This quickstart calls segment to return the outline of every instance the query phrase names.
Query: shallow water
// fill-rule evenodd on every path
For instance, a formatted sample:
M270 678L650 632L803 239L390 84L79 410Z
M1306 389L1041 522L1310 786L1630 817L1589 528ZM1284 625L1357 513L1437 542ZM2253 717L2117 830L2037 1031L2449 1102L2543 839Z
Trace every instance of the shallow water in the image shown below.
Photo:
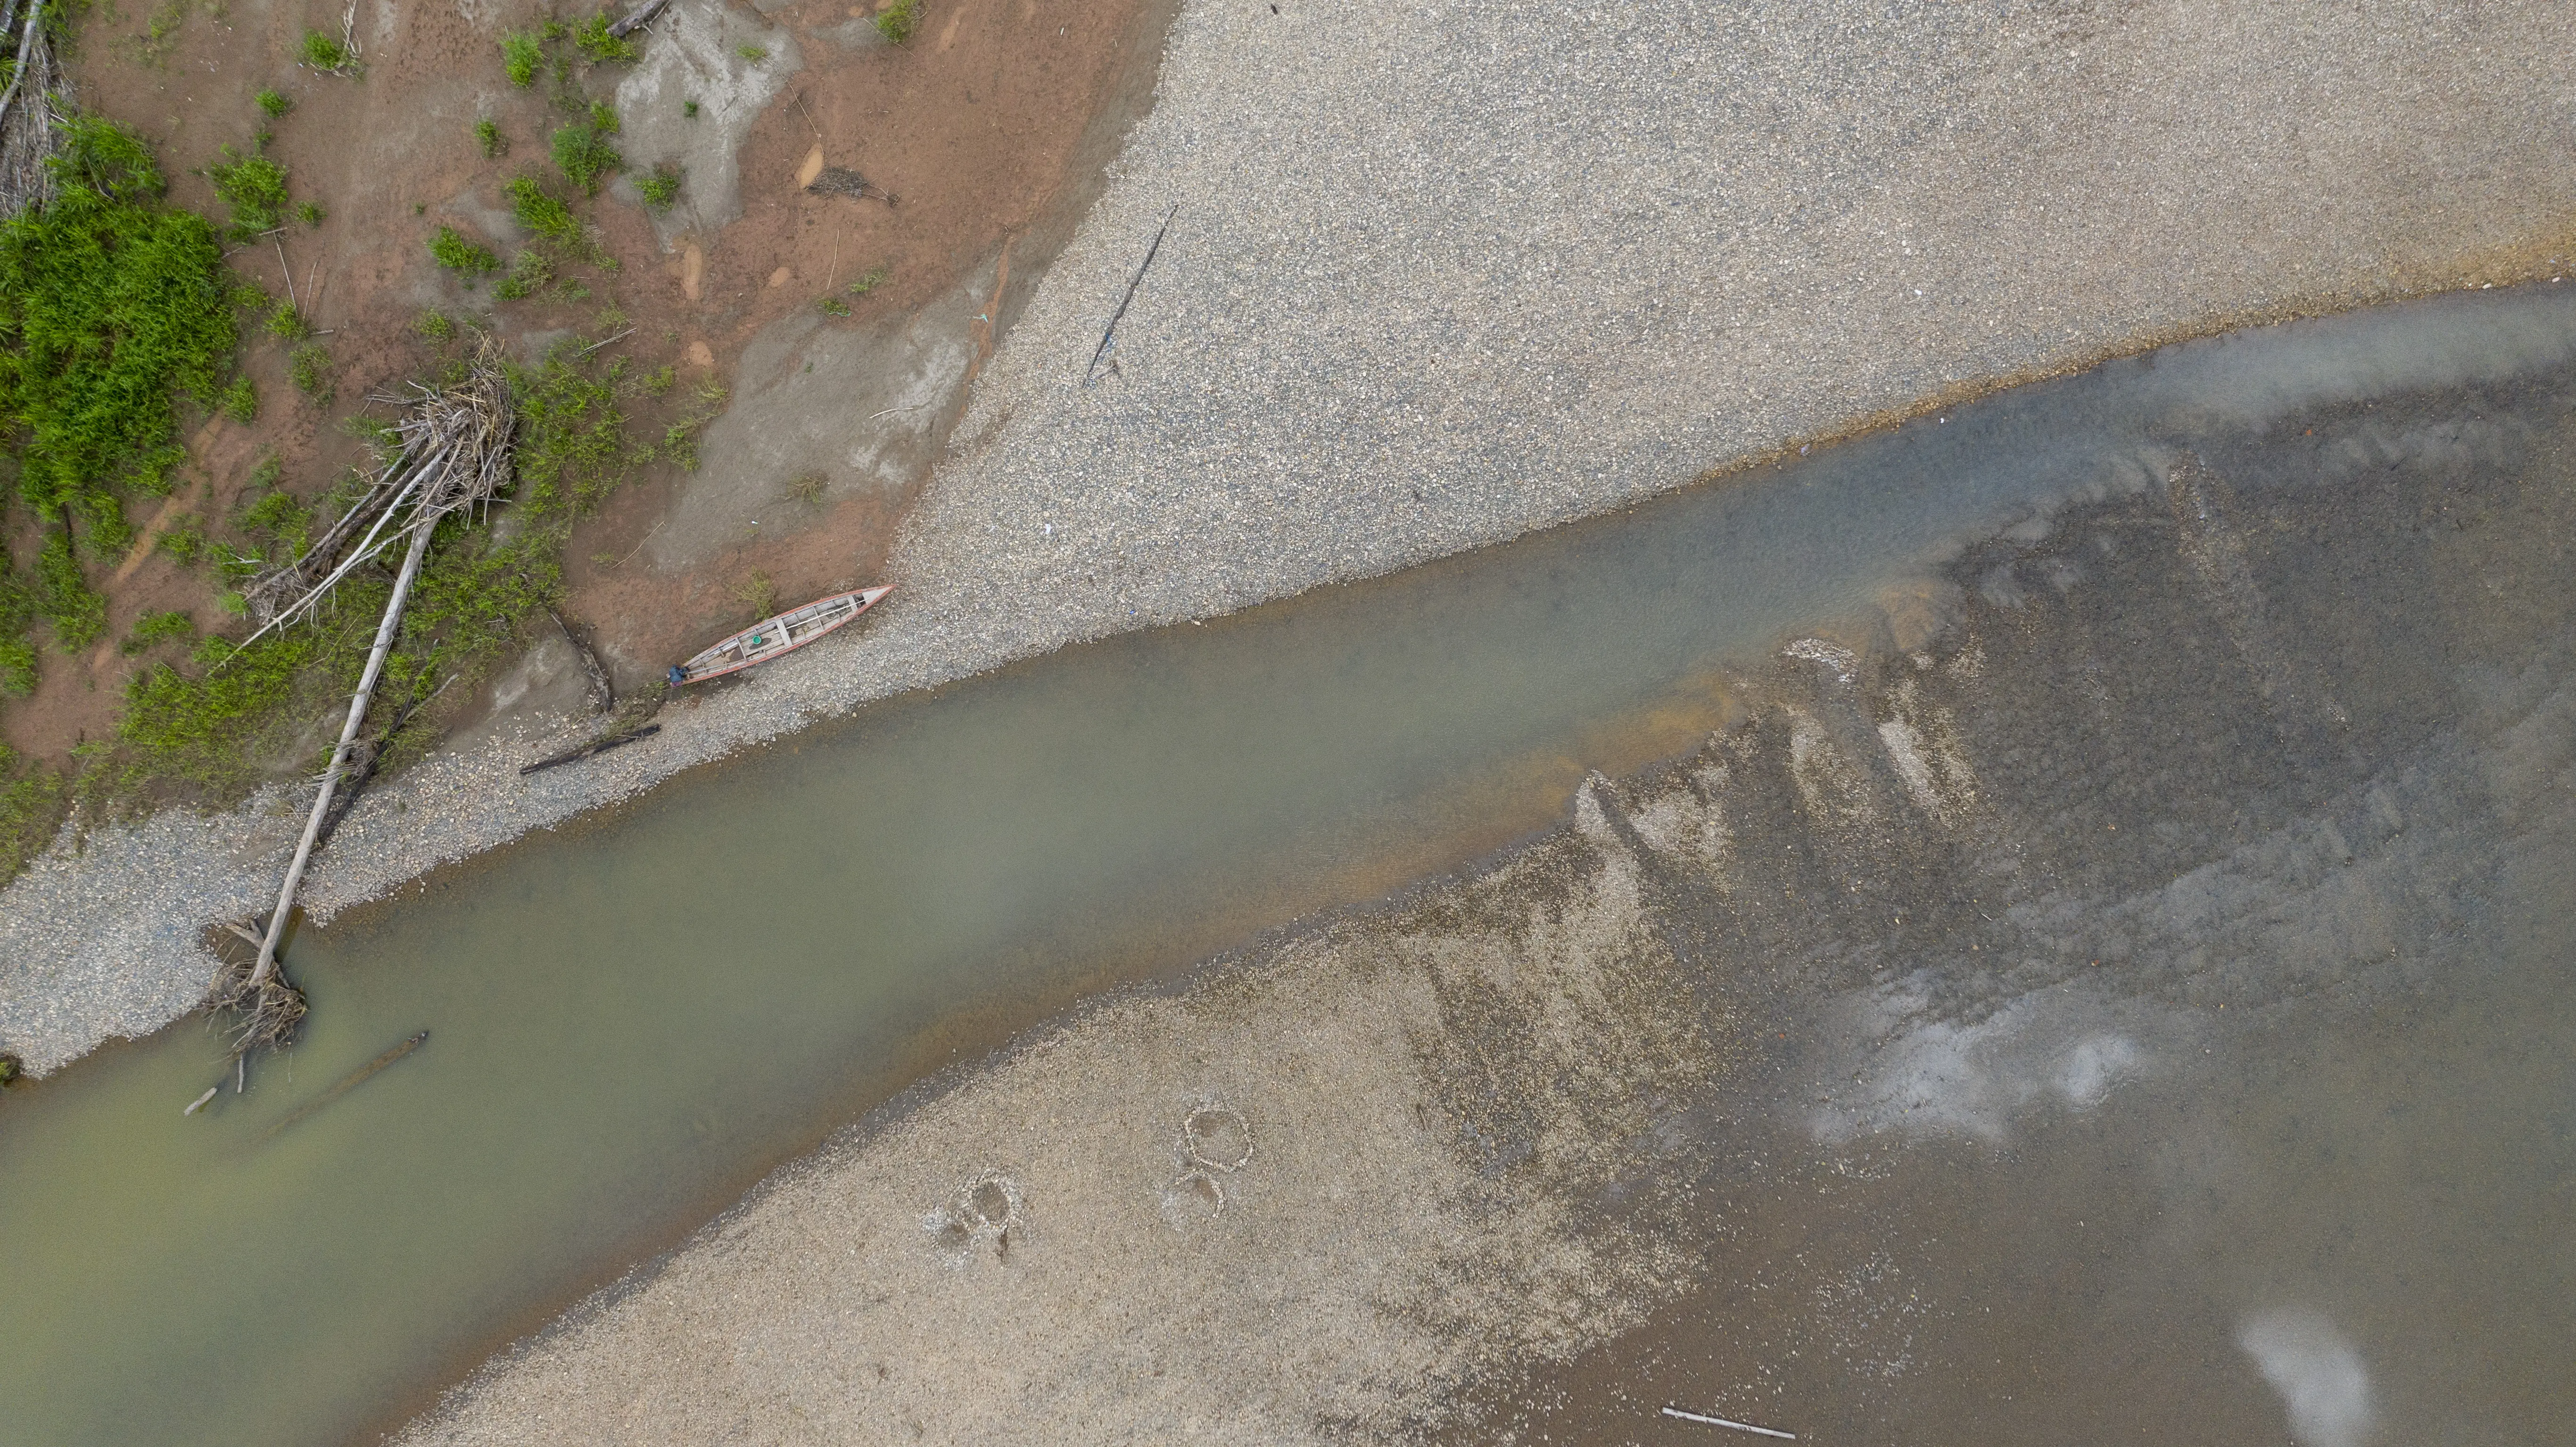
M293 943L289 961L316 1012L304 1043L193 1120L178 1111L217 1076L217 1043L193 1022L0 1100L0 1270L19 1332L0 1364L0 1436L32 1442L336 1442L401 1413L500 1342L715 1212L762 1172L948 1060L1035 1020L1082 990L1171 969L1269 927L1469 857L1552 818L1582 767L1624 768L1684 744L1728 714L1719 672L1801 630L1874 618L1878 601L1973 539L2053 506L2143 487L2139 450L2344 397L2513 379L2576 359L2576 300L2541 291L2434 303L2171 349L1597 521L1360 587L1330 590L1219 623L1105 642L925 696L894 700L745 760L683 778L634 806L501 852ZM390 1045L427 1028L425 1047L269 1140L266 1133Z

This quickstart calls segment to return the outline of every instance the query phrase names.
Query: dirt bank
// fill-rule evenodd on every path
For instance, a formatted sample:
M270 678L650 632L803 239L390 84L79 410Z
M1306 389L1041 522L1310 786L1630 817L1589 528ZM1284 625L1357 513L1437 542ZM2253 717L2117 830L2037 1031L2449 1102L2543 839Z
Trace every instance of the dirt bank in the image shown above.
M1579 791L1570 825L1494 866L1213 966L1175 992L1103 1000L986 1064L954 1071L776 1179L693 1241L493 1365L405 1436L410 1443L681 1442L771 1433L835 1440L1665 1440L1659 1402L1728 1403L1871 1437L1908 1434L1889 1402L1940 1403L1951 1441L2011 1421L2003 1440L2062 1441L2065 1421L2157 1426L2163 1440L2277 1436L2278 1408L2249 1361L2160 1337L2134 1368L2039 1382L1972 1349L2026 1341L2006 1314L2087 1311L2086 1249L2007 1250L1974 1293L1933 1292L1921 1270L1934 1234L2011 1232L1896 1193L1904 1140L2008 1164L2007 1131L2085 1119L2122 1087L2191 1072L2231 1020L2415 1018L2486 972L2502 927L2480 896L2562 849L2576 820L2561 783L2576 739L2576 588L2562 558L2576 527L2576 436L2564 372L2528 389L2344 404L2228 435L2181 434L2128 458L2121 495L2011 528L1849 625L1732 680L1746 720L1672 764ZM2395 1420L2555 1421L2566 1390L2545 1367L2541 1332L2501 1398L2385 1403ZM1801 1232L1840 1221L1885 1252L1826 1272L1800 1253ZM2127 1136L2085 1147L2101 1156L2155 1153ZM2005 1405L2029 1389L2074 1417ZM1859 1231L1865 1206L1918 1212Z

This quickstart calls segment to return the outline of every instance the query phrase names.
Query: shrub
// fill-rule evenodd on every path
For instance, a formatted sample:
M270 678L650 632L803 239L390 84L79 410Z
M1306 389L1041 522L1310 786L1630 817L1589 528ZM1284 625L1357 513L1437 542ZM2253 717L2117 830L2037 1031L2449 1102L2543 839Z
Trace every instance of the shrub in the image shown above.
M305 63L315 69L336 74L353 74L356 68L356 58L346 46L323 31L309 29L304 33L300 46L300 53Z
M427 244L439 266L470 276L499 269L497 257L488 249L469 240L451 226L443 226Z
M623 158L591 123L576 123L559 128L553 135L551 150L555 163L565 176L586 195L595 195L605 175L620 168Z
M39 680L37 651L34 645L19 634L0 639L0 698L24 698L32 695Z
M64 122L54 161L55 197L0 224L0 424L24 450L19 490L42 513L55 517L167 446L175 427L174 393L216 399L237 339L232 286L215 232L201 217L152 205L162 182L140 142L107 122L76 117Z
M279 91L272 88L259 91L255 97L258 107L270 118L281 118L293 108L293 102Z
M577 246L584 241L582 225L564 202L549 195L533 177L521 176L509 183L507 190L513 201L515 215L520 224L539 237L567 247Z
M636 189L645 206L656 213L668 211L678 199L683 174L680 169L667 163L658 167L652 175L639 178L636 182Z
M899 45L906 43L917 28L918 22L917 0L893 0L892 4L876 16L874 23L879 32L887 41Z
M611 135L619 133L622 128L614 106L605 101L591 101L587 114L592 130L601 135Z
M0 744L0 799L0 883L12 878L50 843L67 809L66 793L60 776L38 765L25 765L13 751ZM0 1083L15 1076L19 1067L14 1057L0 1057Z
M281 301L276 304L264 326L271 335L288 342L299 341L309 334L310 328L298 309L290 302Z
M500 45L504 53L506 74L514 86L525 88L532 84L544 62L544 53L541 39L536 33L512 32L504 35Z
M299 346L289 354L289 373L291 382L300 390L322 402L328 402L335 393L331 357L326 347L317 342Z
M59 645L67 652L82 649L106 633L106 598L90 588L74 555L68 530L49 530L39 555L36 600L36 610L52 624Z
M414 331L424 339L433 343L443 344L454 336L455 328L451 320L435 310L425 310L414 320Z
M217 197L225 202L232 212L231 238L244 241L279 225L288 196L286 170L282 165L260 154L237 155L228 144L219 149L225 159L210 166L207 173Z
M192 514L182 514L165 526L155 546L183 566L191 566L208 557L213 546L205 536L202 520Z
M487 117L477 120L475 133L480 150L486 159L495 158L506 153L508 146L507 140L493 119Z
M585 58L594 63L631 63L640 58L641 48L635 41L609 35L610 20L605 13L601 13L574 29L571 36L574 45Z
M146 614L136 622L129 636L120 646L120 651L129 656L143 652L163 642L193 638L197 631L190 615L186 611L172 610Z
M247 376L240 376L222 393L217 409L236 422L247 423L254 421L257 415L257 398L253 384Z
M272 555L283 561L301 556L310 545L310 511L290 493L278 490L267 492L242 512L241 525L245 532L283 547L272 547Z
M496 287L496 295L505 300L517 300L532 295L553 280L552 264L543 254L534 250L522 250L515 257L508 276Z

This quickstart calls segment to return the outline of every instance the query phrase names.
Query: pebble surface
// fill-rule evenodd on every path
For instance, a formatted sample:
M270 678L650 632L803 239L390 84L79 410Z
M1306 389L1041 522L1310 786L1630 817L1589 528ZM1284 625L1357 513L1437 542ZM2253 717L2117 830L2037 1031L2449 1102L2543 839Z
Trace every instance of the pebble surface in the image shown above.
M573 767L517 777L569 727L440 756L370 795L315 867L306 902L317 917L830 713L1117 631L1202 617L1518 536L1945 398L2219 327L2452 286L2550 276L2575 248L2576 10L2513 0L2456 10L2257 3L1898 3L1865 13L1795 5L1330 6L1192 1L1174 24L1154 108L1132 134L1108 187L988 366L894 557L896 594L867 628L768 667L755 685L664 713L659 738ZM201 924L263 909L301 819L296 801L274 794L217 818L175 814L69 836L0 896L0 1043L37 1073L183 1014L207 982ZM1172 227L1096 368L1099 339L1167 210Z

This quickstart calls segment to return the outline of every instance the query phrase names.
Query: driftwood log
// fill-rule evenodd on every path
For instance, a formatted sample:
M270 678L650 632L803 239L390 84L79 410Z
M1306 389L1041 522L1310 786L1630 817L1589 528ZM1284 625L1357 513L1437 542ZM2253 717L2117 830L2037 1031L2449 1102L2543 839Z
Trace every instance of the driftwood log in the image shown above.
M650 23L667 4L669 0L648 0L645 4L609 26L607 33L614 38L625 38Z

